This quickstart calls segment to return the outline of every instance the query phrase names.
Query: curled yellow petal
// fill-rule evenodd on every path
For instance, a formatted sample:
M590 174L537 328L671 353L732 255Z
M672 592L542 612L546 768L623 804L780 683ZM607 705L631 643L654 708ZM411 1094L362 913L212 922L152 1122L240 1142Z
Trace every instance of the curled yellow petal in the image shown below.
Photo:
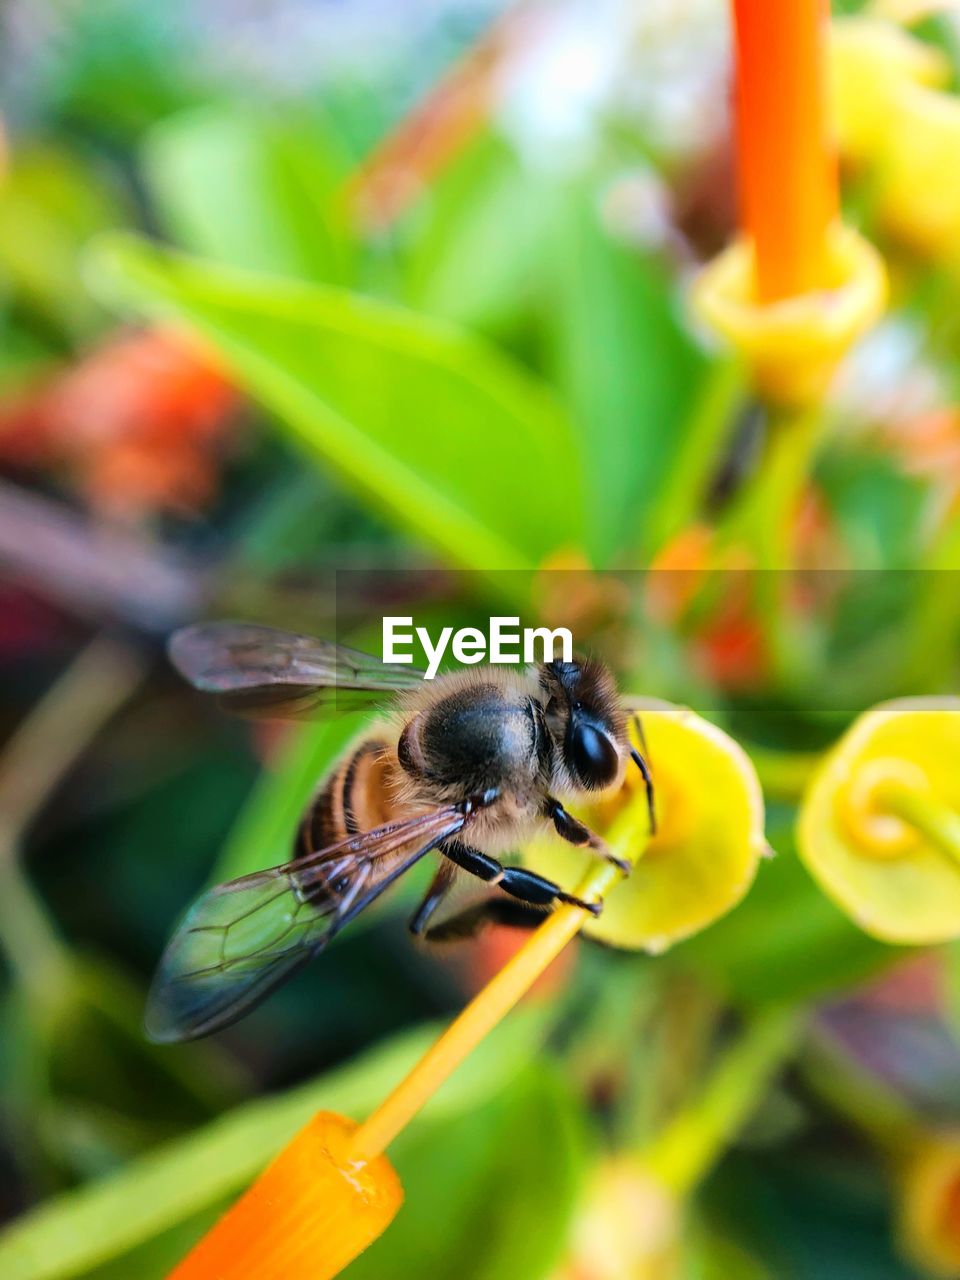
M628 878L608 891L602 915L585 923L583 932L612 945L656 952L700 930L734 906L751 885L759 858L765 850L763 801L755 770L743 750L724 732L687 709L660 703L638 705L655 784L658 830ZM630 770L620 791L576 812L622 856L630 857L648 834L648 813L639 771ZM532 841L522 852L522 863L565 884L578 884L592 857L548 835Z
M857 16L834 20L831 28L830 47L831 102L838 147L843 158L859 163L868 162L885 149L889 128L894 127L900 90L909 83L941 88L949 82L951 71L949 60L942 51L912 36L893 23L876 18Z
M823 397L837 364L851 344L881 316L888 289L883 261L877 251L853 229L834 223L828 235L828 255L831 287L768 303L756 302L753 246L743 239L734 243L707 265L695 281L691 301L697 316L741 353L751 368L758 392L773 403L800 408Z
M823 890L866 931L886 941L914 945L937 943L960 936L960 776L955 764L960 755L960 699L927 699L886 703L862 715L826 757L806 793L798 819L798 851Z
M357 1125L333 1113L321 1112L291 1141L246 1192L176 1268L168 1280L327 1280L340 1272L388 1227L404 1199L399 1181L385 1156L358 1161L350 1149Z

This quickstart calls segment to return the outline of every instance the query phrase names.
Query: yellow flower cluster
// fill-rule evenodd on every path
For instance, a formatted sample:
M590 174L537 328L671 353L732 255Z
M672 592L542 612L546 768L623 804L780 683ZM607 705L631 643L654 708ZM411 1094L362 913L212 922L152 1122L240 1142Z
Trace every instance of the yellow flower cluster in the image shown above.
M955 161L960 147L960 97L947 89L952 70L945 54L889 22L872 16L837 20L833 25L831 45L831 81L837 143L843 160L869 177L878 225L912 250L931 259L960 266L960 169Z

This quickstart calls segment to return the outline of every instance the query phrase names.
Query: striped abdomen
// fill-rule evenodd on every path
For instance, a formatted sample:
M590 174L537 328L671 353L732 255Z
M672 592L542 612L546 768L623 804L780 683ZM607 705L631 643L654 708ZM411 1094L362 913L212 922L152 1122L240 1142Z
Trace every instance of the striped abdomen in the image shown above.
M342 760L321 787L305 813L298 831L294 856L303 856L336 843L361 831L369 831L389 821L396 816L393 802L395 765L388 743L378 739L367 739Z

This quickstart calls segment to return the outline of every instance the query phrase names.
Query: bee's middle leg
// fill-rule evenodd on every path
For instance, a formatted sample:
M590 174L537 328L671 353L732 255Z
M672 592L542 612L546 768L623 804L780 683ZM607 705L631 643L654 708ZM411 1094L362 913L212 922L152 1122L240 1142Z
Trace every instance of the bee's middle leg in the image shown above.
M567 811L559 800L547 796L543 809L543 814L552 821L557 832L563 839L575 846L587 848L615 866L625 875L629 875L633 865L629 861L620 858L611 851L605 841Z
M496 859L459 841L451 840L440 846L441 852L454 863L483 881L498 886L512 897L531 905L547 908L559 903L577 906L596 916L602 911L602 902L589 902L567 893L556 883L532 871L516 867L506 867Z
M423 899L409 922L408 929L416 936L420 936L424 931L428 922L445 897L452 883L455 872L453 863L442 859Z

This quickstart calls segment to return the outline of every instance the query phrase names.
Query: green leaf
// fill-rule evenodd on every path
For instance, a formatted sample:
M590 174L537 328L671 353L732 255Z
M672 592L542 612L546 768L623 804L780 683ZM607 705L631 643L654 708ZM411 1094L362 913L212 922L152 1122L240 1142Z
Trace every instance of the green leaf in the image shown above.
M230 103L212 105L171 116L153 129L144 141L143 160L148 182L167 227L186 249L242 267L312 280L346 282L351 274L353 241L342 193L350 160L329 129L316 120L259 113Z
M768 1152L748 1151L729 1155L701 1195L711 1226L749 1251L778 1280L921 1280L922 1273L893 1254L891 1179L883 1161L863 1158L852 1143L818 1143L810 1139ZM727 1275L741 1276L739 1271L728 1271Z
M55 1280L78 1275L128 1252L238 1192L319 1108L359 1117L369 1112L425 1051L438 1031L432 1026L404 1033L335 1072L289 1092L245 1105L187 1136L134 1161L112 1175L51 1200L13 1224L0 1237L0 1274L7 1280ZM545 1034L547 1009L521 1010L499 1027L437 1093L423 1113L425 1123L438 1123L492 1096L534 1058Z
M56 57L38 59L31 67L31 108L51 114L53 124L103 140L126 142L155 119L187 105L210 92L214 30L208 27L211 44L203 53L198 47L199 25L186 40L187 30L172 14L169 6L143 6L124 0L100 0L96 5L85 5L62 14L56 37Z
M673 283L661 262L615 241L602 225L595 182L558 193L551 276L555 289L547 316L552 363L583 437L591 493L591 549L602 564L636 540L648 506L655 499L680 445L680 428L687 416L706 363L679 321Z
M505 140L486 131L466 147L431 185L411 217L412 225L406 259L408 293L413 304L422 310L477 328L494 329L508 327L532 296L543 261L544 234L550 207L548 186L535 180Z
M705 979L737 1003L750 1005L804 1000L843 990L903 956L903 948L889 947L867 936L822 894L797 858L789 832L770 833L779 852L772 860L762 864L750 893L727 917L673 950L672 959L703 972Z
M580 1182L585 1148L580 1120L570 1097L553 1072L540 1066L486 1105L439 1124L420 1127L401 1136L390 1153L405 1190L405 1205L388 1232L346 1269L345 1280L407 1280L411 1276L456 1277L460 1280L540 1280L560 1261Z
M80 157L51 145L18 151L0 186L0 281L13 290L54 329L76 340L104 321L103 313L82 284L78 256L89 237L126 221L124 205L96 168Z
M276 414L288 435L311 456L336 469L344 479L374 500L400 525L439 547L454 564L486 571L530 567L558 548L580 545L583 534L583 496L571 429L549 390L493 349L451 327L384 303L332 288L248 274L166 252L131 236L104 238L89 262L91 280L117 301L186 322L218 346L242 384Z

